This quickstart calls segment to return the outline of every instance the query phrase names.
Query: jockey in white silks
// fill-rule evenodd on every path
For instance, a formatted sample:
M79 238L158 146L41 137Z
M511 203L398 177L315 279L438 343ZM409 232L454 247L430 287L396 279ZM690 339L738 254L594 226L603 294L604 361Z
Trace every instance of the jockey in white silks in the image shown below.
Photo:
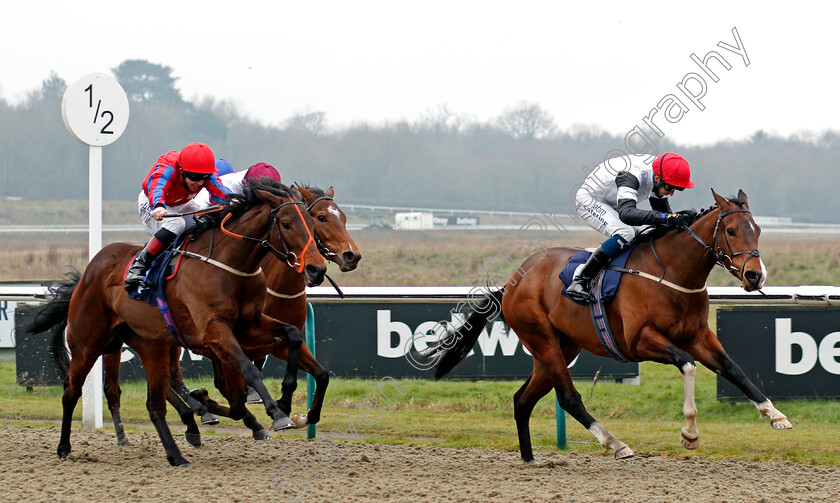
M567 294L576 300L591 301L589 283L611 259L621 253L635 237L639 227L666 224L689 224L695 216L692 209L678 214L672 212L667 197L695 185L690 179L690 167L685 159L675 153L666 153L656 157L650 165L646 162L651 156L639 155L629 155L610 159L599 165L590 173L576 194L576 210L587 224L608 237L592 254L586 263L578 269L573 280L566 290ZM647 197L652 210L637 209L637 204Z

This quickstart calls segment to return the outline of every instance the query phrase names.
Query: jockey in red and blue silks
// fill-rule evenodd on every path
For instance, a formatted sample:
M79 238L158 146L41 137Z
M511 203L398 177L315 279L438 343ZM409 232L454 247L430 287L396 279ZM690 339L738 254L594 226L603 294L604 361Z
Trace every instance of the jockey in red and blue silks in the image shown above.
M191 172L210 175L206 179L202 178L202 184L195 190L188 187L181 172L186 171L179 162L182 152L176 151L171 151L159 158L157 162L152 168L142 184L143 193L148 199L149 205L153 208L164 206L175 208L187 203L192 200L199 190L206 188L211 195L211 199L214 204L224 202L225 198L229 191L219 180L215 172L197 171ZM213 167L215 171L215 160Z
M125 281L129 285L138 284L144 280L146 273L154 258L167 248L179 233L183 232L193 221L192 217L162 218L168 213L184 213L200 209L193 201L195 195L203 188L207 189L213 202L222 203L230 192L217 178L214 155L208 146L200 143L191 143L180 151L171 151L161 156L149 172L142 184L142 189L138 197L138 208L147 233L152 236L148 244L138 255L129 268Z

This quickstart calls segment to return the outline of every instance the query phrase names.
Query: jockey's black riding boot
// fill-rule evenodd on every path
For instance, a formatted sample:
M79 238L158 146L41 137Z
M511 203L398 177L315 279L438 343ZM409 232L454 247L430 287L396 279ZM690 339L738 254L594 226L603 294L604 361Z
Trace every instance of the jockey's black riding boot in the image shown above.
M159 229L146 246L137 256L129 268L125 279L125 283L131 285L140 283L144 281L148 270L155 258L170 245L177 235L167 229Z
M567 288L566 293L575 300L586 302L591 302L594 300L590 292L590 282L608 263L612 257L599 246L592 254L587 261L575 276L571 283Z

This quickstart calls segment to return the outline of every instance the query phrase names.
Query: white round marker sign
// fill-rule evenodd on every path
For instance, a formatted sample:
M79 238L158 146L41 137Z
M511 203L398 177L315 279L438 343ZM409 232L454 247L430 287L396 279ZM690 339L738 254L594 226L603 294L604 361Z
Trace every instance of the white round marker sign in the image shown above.
M83 143L93 146L105 146L114 142L125 130L129 116L129 104L125 91L113 77L103 73L92 73L83 77L67 88L62 99L62 116L66 127L76 139Z

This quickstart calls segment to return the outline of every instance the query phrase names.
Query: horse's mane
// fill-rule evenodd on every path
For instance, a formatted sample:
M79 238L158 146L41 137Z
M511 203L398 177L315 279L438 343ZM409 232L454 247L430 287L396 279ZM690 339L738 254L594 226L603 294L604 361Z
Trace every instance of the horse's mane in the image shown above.
M658 239L658 238L671 232L682 232L683 229L672 224L667 224L650 228L649 230L637 235L634 241L636 243L641 243ZM718 208L716 204L704 209L702 209L698 212L689 224L689 226L694 224L698 220L707 214ZM743 208L745 202L738 197L730 195L726 199L731 203L736 204L739 208Z
M298 183L297 185L319 197L323 197L327 195L326 194L324 190L316 186L308 185L309 184Z
M253 179L248 181L243 194L233 193L227 196L226 200L222 205L222 210L202 215L196 219L196 224L190 232L191 238L194 239L205 231L219 226L222 220L230 213L234 219L253 209L266 203L258 197L257 191L266 191L278 196L293 199L297 199L290 188L275 180L264 176L259 180Z

